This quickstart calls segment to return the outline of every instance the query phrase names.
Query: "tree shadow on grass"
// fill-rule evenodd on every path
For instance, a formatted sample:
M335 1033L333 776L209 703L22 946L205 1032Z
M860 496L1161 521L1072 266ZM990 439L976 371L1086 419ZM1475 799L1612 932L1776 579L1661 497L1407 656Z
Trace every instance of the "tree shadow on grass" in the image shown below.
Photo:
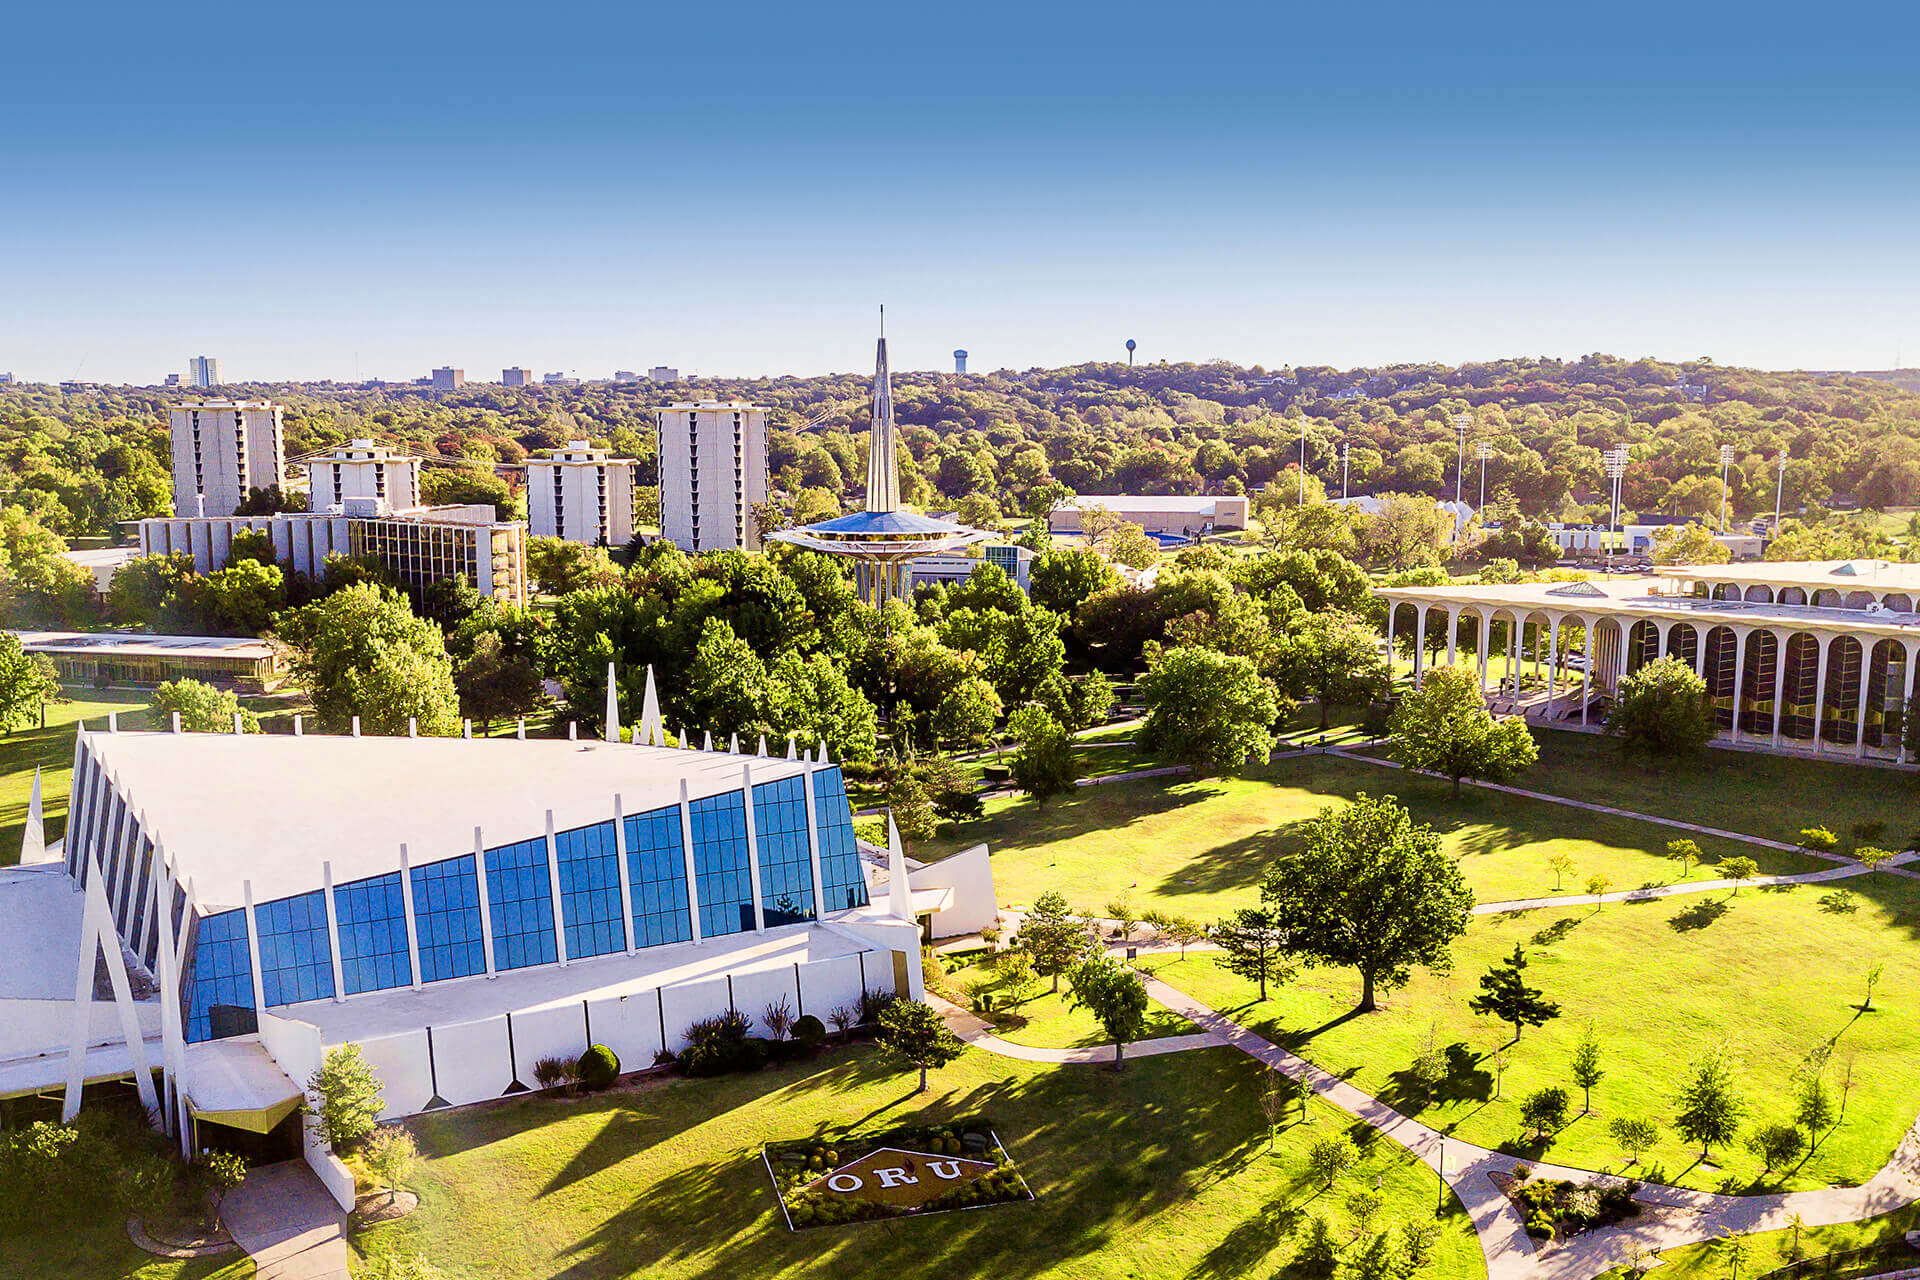
M1700 931L1712 925L1730 912L1732 906L1727 898L1702 898L1670 917L1668 924L1673 931L1682 933Z
M1202 849L1192 850L1187 860L1165 873L1154 892L1171 897L1194 894L1214 894L1233 890L1257 888L1268 867L1291 856L1301 844L1304 820L1286 823Z

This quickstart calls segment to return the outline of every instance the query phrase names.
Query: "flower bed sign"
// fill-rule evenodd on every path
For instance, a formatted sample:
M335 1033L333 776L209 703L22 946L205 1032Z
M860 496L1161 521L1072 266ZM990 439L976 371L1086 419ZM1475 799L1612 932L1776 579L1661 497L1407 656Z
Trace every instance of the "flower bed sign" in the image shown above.
M868 1136L820 1135L806 1141L769 1145L763 1154L789 1226L796 1229L1030 1200L1033 1196L996 1134L983 1119L973 1118L942 1126L917 1127Z

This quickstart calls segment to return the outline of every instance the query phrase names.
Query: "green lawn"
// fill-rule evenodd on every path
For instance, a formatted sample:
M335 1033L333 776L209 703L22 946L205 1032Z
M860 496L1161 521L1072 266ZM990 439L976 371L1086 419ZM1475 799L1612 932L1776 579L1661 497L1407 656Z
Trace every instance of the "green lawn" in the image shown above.
M1281 1133L1270 1156L1258 1097L1262 1069L1243 1055L1224 1049L1134 1061L1119 1075L1101 1066L1037 1067L973 1051L934 1075L929 1094L914 1097L911 1077L885 1066L872 1051L837 1052L815 1064L711 1081L674 1081L585 1100L530 1098L414 1119L426 1159L414 1180L423 1208L407 1219L368 1231L355 1242L359 1256L420 1253L455 1275L510 1280L646 1276L653 1280L885 1276L1139 1278L1145 1280L1270 1276L1290 1258L1302 1209L1325 1209L1344 1226L1343 1196L1379 1181L1386 1202L1379 1225L1434 1216L1440 1186L1433 1174L1384 1140L1367 1141L1362 1162L1328 1195L1303 1182L1303 1154L1312 1139L1348 1129L1347 1118L1318 1103ZM759 1157L761 1144L854 1124L873 1130L965 1113L987 1113L1038 1196L1036 1202L897 1222L788 1232ZM1464 1215L1451 1202L1430 1277L1473 1280L1485 1271Z
M1805 1229L1799 1235L1799 1258L1811 1258L1831 1252L1900 1241L1906 1232L1920 1227L1920 1206L1910 1206L1886 1215L1860 1222ZM1725 1247L1717 1242L1704 1242L1663 1252L1657 1274L1665 1280L1726 1280L1728 1269ZM1790 1230L1757 1233L1744 1237L1751 1251L1741 1270L1742 1276L1755 1277L1793 1261L1794 1233Z
M992 851L997 893L1003 903L1026 904L1048 888L1061 888L1076 907L1098 910L1110 899L1127 892L1138 909L1158 907L1209 921L1254 901L1260 876L1269 863L1296 850L1301 822L1360 791L1395 794L1441 832L1481 901L1515 900L1557 892L1548 858L1564 851L1576 861L1575 877L1561 880L1560 892L1583 893L1585 877L1603 873L1617 889L1667 881L1678 874L1663 852L1678 832L1654 824L1597 815L1542 801L1470 789L1454 800L1446 784L1360 761L1317 755L1284 760L1237 775L1195 780L1152 778L1087 788L1040 806L1024 796L990 800L985 818L953 828L911 850L915 857L934 860L984 840ZM1710 859L1737 853L1753 856L1767 873L1797 872L1830 866L1810 857L1702 839Z
M1052 993L1050 981L1043 979L1029 998L1012 1004L1001 989L997 972L990 966L977 962L948 973L948 982L955 991L985 991L995 996L992 1020L1000 1037L1019 1044L1052 1048L1095 1046L1111 1043L1090 1011L1072 1007L1064 978L1059 994ZM1181 1016L1158 1006L1150 1006L1143 1040L1196 1033L1200 1030Z
M122 1223L112 1223L75 1229L61 1227L57 1241L38 1235L0 1235L0 1276L29 1280L245 1280L255 1275L255 1266L241 1254L201 1260L171 1260L154 1257L137 1248L127 1238Z
M71 700L48 705L46 728L19 730L0 736L0 865L14 865L18 859L35 766L41 768L46 839L51 841L64 835L77 721L86 720L91 727L104 729L109 713L118 712L126 728L146 728L147 694L134 692L66 691Z
M1624 1157L1605 1132L1608 1119L1625 1114L1668 1123L1685 1066L1708 1044L1722 1041L1740 1063L1747 1115L1743 1128L1789 1118L1792 1071L1818 1042L1834 1040L1830 1084L1851 1060L1854 1081L1843 1122L1780 1185L1795 1187L1864 1182L1884 1163L1913 1119L1920 1086L1920 885L1882 874L1849 882L1858 890L1854 912L1836 915L1822 906L1825 886L1691 896L1644 903L1478 917L1454 947L1451 974L1418 973L1405 989L1384 995L1379 1012L1355 1016L1358 982L1350 970L1310 969L1258 1005L1253 985L1224 971L1209 954L1147 962L1168 983L1272 1035L1316 1064L1471 1141L1581 1167L1623 1170ZM1561 1017L1522 1034L1497 1089L1492 1050L1509 1042L1511 1030L1467 1009L1483 971L1518 942L1528 948L1528 979L1561 1007ZM1519 1100L1553 1083L1572 1089L1567 1065L1571 1047L1590 1024L1603 1046L1607 1075L1594 1093L1594 1113L1570 1122L1545 1153L1520 1143ZM1690 1186L1747 1191L1760 1176L1760 1164L1742 1145L1713 1152L1717 1169L1695 1164L1697 1151L1669 1131L1649 1162L1656 1176ZM1404 1074L1429 1036L1452 1060L1453 1074L1428 1107ZM1860 1011L1863 972L1877 960L1888 965L1871 1013Z

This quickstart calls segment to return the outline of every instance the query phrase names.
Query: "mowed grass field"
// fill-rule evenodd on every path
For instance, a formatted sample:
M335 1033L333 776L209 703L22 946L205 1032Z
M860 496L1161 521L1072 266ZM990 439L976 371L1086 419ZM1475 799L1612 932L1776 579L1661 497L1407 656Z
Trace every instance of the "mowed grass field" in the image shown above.
M1407 987L1384 995L1377 1013L1354 1015L1359 981L1349 969L1306 969L1260 1004L1254 984L1228 973L1207 953L1142 961L1168 983L1245 1022L1399 1108L1476 1143L1579 1167L1627 1172L1626 1156L1606 1133L1609 1120L1622 1114L1658 1121L1664 1138L1639 1174L1689 1186L1734 1191L1860 1183L1881 1168L1913 1120L1920 1097L1920 883L1881 874L1846 881L1856 892L1851 912L1832 911L1829 885L1688 895L1649 902L1476 917L1453 947L1449 973L1417 971ZM1759 1124L1792 1120L1794 1072L1822 1042L1832 1045L1827 1080L1839 1102L1842 1075L1852 1074L1843 1120L1805 1161L1769 1179L1742 1140L1698 1164L1698 1146L1680 1140L1670 1123L1687 1065L1718 1043L1740 1064L1744 1135ZM1559 1017L1512 1040L1511 1028L1468 1009L1482 973L1517 944L1527 949L1527 979L1562 1009ZM1528 1093L1550 1084L1569 1088L1577 1117L1544 1148L1522 1138L1518 1107ZM1569 1054L1588 1026L1601 1042L1606 1076L1593 1093L1593 1113L1580 1116L1581 1095L1569 1076ZM1429 1039L1448 1056L1452 1073L1430 1102L1413 1084L1407 1070ZM1862 1009L1865 970L1882 961L1887 966L1870 1011ZM1501 1073L1492 1055L1503 1046L1509 1062Z
M1001 976L984 958L948 972L947 982L957 1003L966 1004L960 993L982 990L994 997L993 1015L999 1037L1017 1044L1048 1048L1098 1046L1112 1043L1090 1010L1073 1006L1065 977L1057 994L1047 979L1041 979L1031 995L1015 1003L1001 988ZM1149 1006L1143 1040L1197 1033L1200 1029L1175 1012L1158 1006Z
M1595 814L1567 806L1468 787L1456 800L1447 784L1364 761L1316 755L1288 759L1233 775L1194 780L1150 778L1086 788L1041 805L1024 796L989 801L986 818L951 828L911 850L916 858L935 859L984 840L991 850L997 894L1004 905L1025 905L1047 889L1061 889L1075 907L1103 913L1106 902L1126 893L1137 910L1156 907L1209 922L1257 900L1259 881L1267 866L1299 849L1303 822L1360 792L1397 795L1420 820L1439 831L1480 902L1583 893L1587 876L1605 875L1617 890L1670 882L1681 870L1664 856L1667 842L1688 833L1650 823ZM1753 857L1767 874L1796 873L1832 866L1810 856L1701 837L1709 860L1739 854ZM1562 852L1574 859L1574 874L1556 879L1548 860Z
M242 1254L202 1260L168 1260L145 1253L128 1241L123 1222L93 1224L81 1229L62 1228L56 1240L32 1235L0 1235L0 1275L10 1280L253 1280L257 1268Z
M1261 1067L1225 1048L1131 1062L1119 1075L1104 1066L1035 1067L971 1050L933 1076L927 1095L870 1049L835 1050L816 1062L717 1080L677 1081L576 1100L528 1098L412 1120L426 1159L414 1181L423 1206L406 1220L370 1229L354 1242L363 1267L389 1254L421 1254L453 1275L512 1280L648 1277L661 1280L900 1276L1178 1280L1273 1275L1291 1259L1304 1211L1321 1210L1343 1227L1345 1195L1379 1185L1386 1201L1375 1228L1415 1218L1435 1221L1439 1179L1390 1144L1354 1129L1364 1157L1328 1194L1304 1178L1304 1153L1316 1137L1349 1131L1348 1118L1316 1102L1277 1134L1271 1153L1259 1100ZM784 1223L759 1153L764 1143L857 1124L869 1130L965 1113L988 1114L1038 1198L1026 1204L792 1233ZM1469 1280L1485 1274L1466 1216L1450 1200L1430 1277Z

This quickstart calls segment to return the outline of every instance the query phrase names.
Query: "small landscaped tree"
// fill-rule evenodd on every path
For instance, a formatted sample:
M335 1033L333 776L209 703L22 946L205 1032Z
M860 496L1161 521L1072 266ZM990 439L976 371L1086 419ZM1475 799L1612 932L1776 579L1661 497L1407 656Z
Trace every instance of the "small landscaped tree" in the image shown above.
M1567 851L1557 851L1548 860L1549 869L1553 871L1556 879L1555 892L1561 891L1563 877L1574 873L1577 863Z
M1070 983L1072 1006L1089 1010L1100 1024L1104 1033L1115 1042L1115 1071L1123 1069L1124 1044L1140 1038L1145 1029L1148 998L1143 981L1135 971L1104 956L1093 956L1085 960L1074 970Z
M235 715L239 716L241 733L260 733L261 727L257 716L242 707L236 694L231 690L222 690L197 680L181 679L163 682L155 688L149 707L154 724L163 730L170 725L172 714L180 714L182 731L208 733L233 733L235 728Z
M1763 1172L1770 1173L1775 1169L1792 1163L1806 1149L1806 1142L1799 1129L1793 1124L1781 1122L1764 1125L1750 1134L1747 1141L1748 1149L1763 1160Z
M1541 1139L1549 1138L1567 1123L1570 1106L1566 1090L1558 1086L1546 1086L1532 1092L1523 1099L1521 1106L1521 1120L1524 1128Z
M1168 916L1161 927L1161 931L1168 941L1180 947L1182 960L1186 958L1187 948L1194 943L1204 940L1207 935L1205 927L1189 916Z
M1715 731L1714 709L1708 699L1704 680L1687 664L1671 657L1644 665L1619 681L1605 728L1606 733L1620 739L1623 751L1664 760L1695 754L1710 741Z
M965 1044L950 1030L939 1012L922 1001L898 999L889 1003L879 1016L879 1044L888 1055L919 1070L919 1081L915 1093L927 1091L928 1070L946 1066L965 1050Z
M1602 898L1611 888L1613 883L1609 877L1603 874L1595 874L1587 878L1584 886L1587 894L1597 899ZM1596 912L1601 904L1596 902Z
M361 1150L361 1156L369 1171L389 1188L389 1203L393 1202L402 1183L418 1165L419 1154L416 1140L410 1130L400 1125L384 1125L376 1128L365 1138Z
M1583 1114L1591 1112L1591 1090L1606 1076L1602 1063L1602 1047L1590 1023L1576 1044L1570 1059L1570 1074L1576 1086L1584 1089Z
M1339 1177L1353 1167L1358 1162L1358 1152L1351 1140L1344 1135L1327 1135L1316 1140L1310 1147L1307 1154L1307 1171L1309 1178L1329 1190Z
M1316 1213L1309 1216L1301 1232L1301 1243L1294 1256L1292 1267L1304 1276L1325 1280L1333 1275L1338 1265L1338 1243L1329 1222L1324 1215Z
M1259 1000L1266 1001L1269 982L1282 983L1293 977L1293 966L1289 963L1284 946L1286 937L1273 910L1262 907L1242 909L1213 927L1210 937L1220 949L1219 963L1231 973L1259 984Z
M1806 1074L1799 1080L1795 1093L1795 1122L1806 1129L1809 1147L1818 1142L1820 1132L1833 1124L1835 1119L1835 1106L1822 1072L1814 1071Z
M1690 839L1676 839L1666 844L1667 858L1681 863L1683 879L1691 875L1693 868L1702 861L1703 853L1698 843Z
M1682 1137L1700 1144L1703 1158L1716 1146L1731 1142L1737 1132L1744 1108L1731 1067L1723 1050L1716 1048L1710 1050L1690 1067L1677 1100L1678 1110L1672 1123Z
M1741 1269L1750 1256L1752 1247L1747 1238L1730 1228L1725 1228L1721 1233L1716 1242L1722 1257L1727 1261L1729 1280L1738 1280Z
M1421 1088L1424 1105L1431 1105L1434 1089L1446 1079L1448 1074L1448 1064L1446 1054L1438 1045L1437 1026L1431 1025L1418 1053L1409 1066L1408 1073L1411 1082Z
M1862 1011L1871 1011L1874 992L1884 976L1886 964L1878 961L1869 964L1864 973L1865 997L1862 1006Z
M337 1151L347 1150L371 1132L384 1105L380 1082L356 1043L347 1043L327 1051L321 1068L312 1075L307 1084L313 1121L322 1138Z
M1470 1000L1470 1007L1474 1012L1495 1017L1513 1026L1513 1038L1517 1043L1524 1025L1539 1026L1560 1015L1559 1005L1544 998L1542 990L1526 984L1524 973L1528 963L1522 948L1517 943L1511 955L1490 967L1480 980L1482 994Z
M247 1163L244 1157L234 1153L209 1149L196 1157L192 1165L192 1176L204 1190L210 1221L217 1222L219 1207L229 1193L244 1181L247 1170Z
M1147 712L1136 737L1140 747L1160 757L1191 766L1197 771L1237 768L1248 762L1265 762L1272 749L1272 727L1280 712L1275 690L1249 659L1194 645L1180 645L1149 657L1149 668L1137 684Z
M1304 1113L1307 1090L1298 1080L1277 1068L1269 1067L1265 1073L1261 1097L1262 1110L1267 1123L1271 1152L1274 1129L1284 1121L1288 1113L1297 1105Z
M1090 944L1084 925L1071 911L1063 895L1058 890L1048 890L1037 897L1020 925L1019 942L1031 957L1034 971L1052 980L1052 991L1058 993L1060 977L1074 968L1088 951Z
M1799 831L1799 842L1801 847L1811 852L1819 853L1832 852L1838 848L1839 838L1830 830L1821 826L1810 826Z
M1392 759L1408 768L1428 771L1450 778L1457 798L1463 778L1504 781L1534 764L1539 754L1529 728L1520 717L1495 718L1488 710L1478 679L1470 670L1440 667L1425 672L1420 689L1405 694L1390 720L1388 730Z
M1744 856L1736 856L1724 859L1718 864L1721 875L1725 878L1732 881L1734 885L1733 893L1737 896L1741 885L1758 874L1760 868L1752 858Z
M1632 1163L1640 1163L1647 1153L1657 1145L1659 1140L1658 1126L1652 1121L1636 1117L1618 1116L1609 1122L1608 1132L1617 1144L1628 1153Z
M1309 963L1354 967L1363 983L1358 1011L1369 1012L1376 1008L1376 989L1404 985L1414 967L1447 963L1451 942L1466 930L1474 901L1455 858L1441 849L1438 834L1429 826L1415 824L1407 810L1392 797L1372 798L1361 792L1348 805L1327 808L1307 823L1305 846L1292 857L1271 867L1262 882L1262 898L1293 955Z

